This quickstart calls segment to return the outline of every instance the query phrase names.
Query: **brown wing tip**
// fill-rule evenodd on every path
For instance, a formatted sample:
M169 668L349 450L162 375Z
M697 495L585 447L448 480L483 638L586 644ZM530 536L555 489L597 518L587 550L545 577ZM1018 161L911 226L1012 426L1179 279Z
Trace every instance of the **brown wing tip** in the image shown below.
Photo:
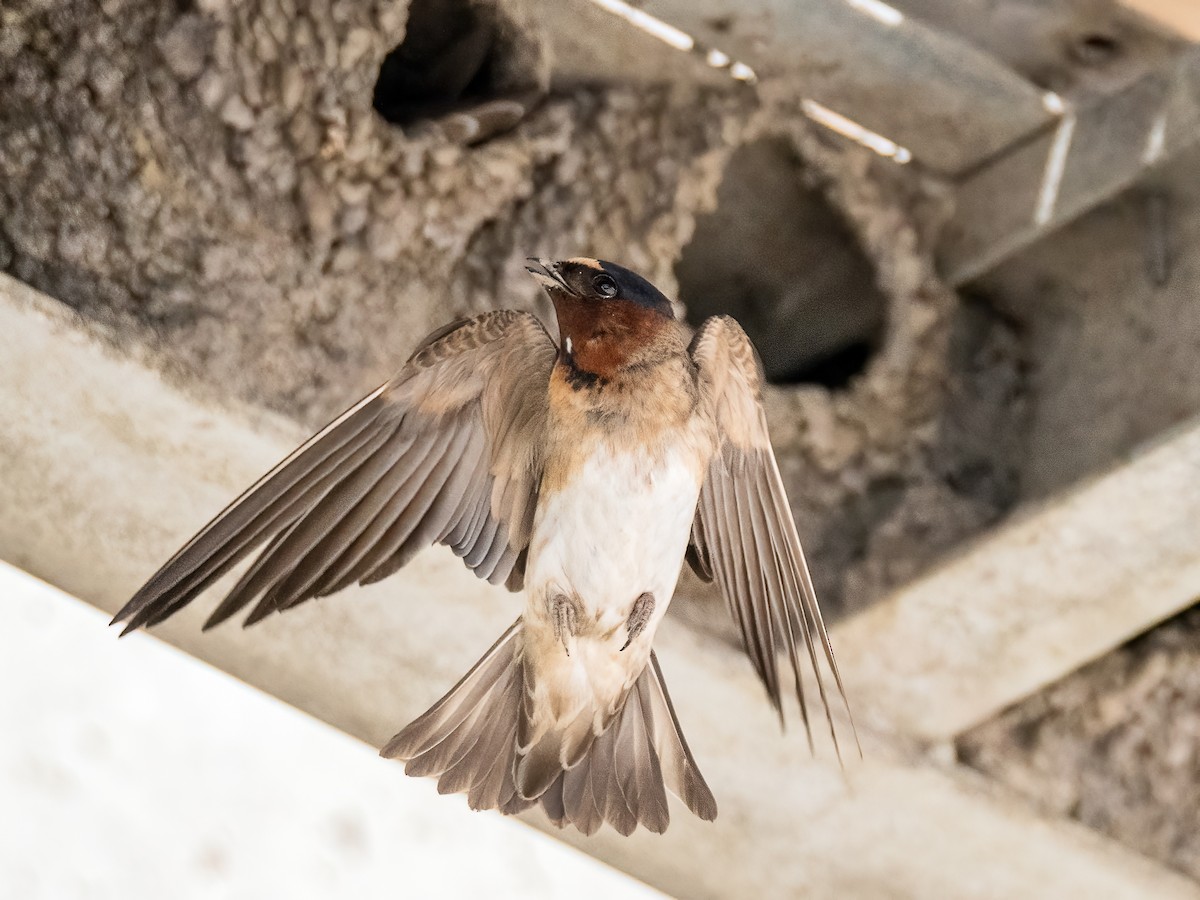
M379 753L380 757L387 759L405 759L404 750L404 731L394 736L380 749Z
M118 637L123 637L138 629L155 623L156 609L154 604L141 602L136 597L124 606L110 621L109 626L126 623Z
M707 803L694 805L689 807L696 816L702 820L710 822L716 820L718 813L718 808L714 798L710 796Z
M135 594L131 599L127 601L111 619L108 625L112 626L136 617L139 613L143 612L147 604L143 596L139 594Z

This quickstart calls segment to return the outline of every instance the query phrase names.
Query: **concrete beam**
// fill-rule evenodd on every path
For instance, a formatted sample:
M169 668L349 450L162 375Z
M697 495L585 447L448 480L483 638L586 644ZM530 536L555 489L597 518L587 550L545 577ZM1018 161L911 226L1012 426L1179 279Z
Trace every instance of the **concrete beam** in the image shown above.
M1077 0L889 0L893 5L932 28L952 34L987 53L1040 87L1074 97L1086 94L1111 93L1152 70L1161 69L1183 46L1178 36L1158 27L1114 1L1084 2ZM1146 5L1163 6L1162 0L1138 0Z
M1200 8L1191 0L1120 0L1121 5L1127 7L1190 40L1200 42Z
M703 53L687 52L672 48L660 38L610 11L595 0L548 0L541 3L537 18L549 40L552 53L552 82L557 86L567 89L583 84L626 83L691 83L713 87L730 87L736 83L727 69L706 64Z
M402 897L569 897L573 900L667 900L663 895L517 822L475 814L443 799L429 780L401 778L367 746L145 634L114 642L102 612L0 561L0 683L15 687L0 692L0 787L6 815L0 818L0 895L8 900L204 900L208 898L284 898L296 900L383 896L386 884Z
M750 66L761 79L779 79L806 97L911 150L918 161L942 173L955 174L998 151L1050 120L1039 90L993 58L968 44L907 18L878 2L831 3L826 0L764 0L735 4L725 0L649 0L635 4L634 14L647 14L678 29L697 44L692 53L674 50L658 39L652 52L643 51L648 31L607 10L630 5L606 0L569 0L562 8L546 2L548 33L555 51L555 77L560 80L640 81L651 75L661 80L711 78L713 70L703 62L709 48ZM596 8L609 18L596 19Z
M911 151L916 162L955 181L956 212L944 230L937 258L947 281L960 286L1135 183L1145 172L1200 141L1200 49L1124 23L1135 48L1120 72L1106 76L1122 87L1079 91L1078 103L1045 93L1004 64L1004 56L1022 57L1021 33L1040 38L1038 10L1014 5L1011 27L997 35L988 24L988 3L949 3L944 0L899 0L898 8L870 0L829 3L824 0L759 0L734 7L724 0L646 0L633 13L655 16L695 42L692 52L679 51L611 11L617 0L568 0L547 10L546 27L556 51L555 77L561 81L669 81L730 83L728 72L704 64L705 50L716 47L726 58L747 62L760 77L782 80L800 94ZM1196 14L1188 7L1156 7L1156 16L1184 35L1194 35ZM1128 0L1126 5L1150 8L1146 0Z
M713 826L678 812L665 837L561 834L566 840L670 893L702 897L773 895L838 896L1016 896L1199 897L1200 890L1184 879L1074 824L1045 820L964 770L908 757L870 731L863 736L867 759L842 777L825 747L814 762L799 734L782 737L742 655L673 623L663 633L662 658L682 721L722 808ZM0 509L0 556L112 613L165 556L301 437L295 428L252 412L208 406L83 331L63 307L0 275ZM246 632L232 625L201 636L204 602L156 632L167 641L376 746L431 702L473 662L517 612L515 599L476 581L451 555L429 552L393 580L299 608ZM898 668L917 673L915 695L941 666L945 647L929 641L902 644L908 621L899 621L892 636L885 616L866 644L853 639L868 633L852 625L834 637L841 651L864 709L876 709L893 672L871 669L867 651L904 657ZM1154 528L1151 507L1142 506L1145 530ZM974 634L960 625L962 653ZM534 813L528 821L557 834Z
M937 258L943 274L952 284L964 283L1133 184L1150 169L1200 142L1200 48L1190 47L1164 68L1146 75L1114 95L1090 99L1078 107L1067 106L1056 124L1013 150L1003 154L957 185L955 214L943 232Z
M933 741L947 740L1200 600L1200 423L1194 423L1122 465L991 534L967 552L843 625L835 636L843 668L867 719L876 726Z

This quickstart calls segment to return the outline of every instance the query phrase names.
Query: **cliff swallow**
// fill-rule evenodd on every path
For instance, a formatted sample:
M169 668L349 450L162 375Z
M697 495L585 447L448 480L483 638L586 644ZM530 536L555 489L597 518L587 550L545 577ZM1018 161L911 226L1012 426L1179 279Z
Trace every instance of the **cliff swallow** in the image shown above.
M524 594L523 614L453 689L388 743L381 754L406 761L406 773L437 777L441 792L466 792L471 806L515 813L539 802L554 823L591 834L606 822L625 835L640 825L659 833L668 826L667 790L703 819L714 819L717 806L683 736L652 646L685 559L702 578L718 582L754 667L782 718L779 649L788 657L806 729L809 725L801 658L813 668L830 729L837 738L821 671L823 659L846 700L767 433L758 357L743 330L730 317L711 317L691 339L665 296L638 274L613 263L581 258L563 261L531 260L528 270L550 295L558 317L559 345L533 315L504 309L451 323L425 338L398 374L338 417L236 500L151 577L114 619L129 630L158 623L182 608L252 551L266 546L207 621L206 629L253 605L245 624L349 586L379 582L433 542L449 545L478 576Z

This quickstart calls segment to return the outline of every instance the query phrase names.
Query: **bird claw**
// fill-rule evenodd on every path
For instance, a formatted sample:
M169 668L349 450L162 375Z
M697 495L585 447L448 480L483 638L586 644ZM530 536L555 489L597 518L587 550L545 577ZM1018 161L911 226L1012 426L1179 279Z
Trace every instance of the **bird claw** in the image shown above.
M631 644L634 639L644 631L649 622L655 606L653 595L647 592L640 595L633 604L627 623L628 637L620 651L624 651Z
M579 615L578 604L571 598L560 593L550 601L550 615L555 636L562 644L567 655L570 656L568 638L577 635Z

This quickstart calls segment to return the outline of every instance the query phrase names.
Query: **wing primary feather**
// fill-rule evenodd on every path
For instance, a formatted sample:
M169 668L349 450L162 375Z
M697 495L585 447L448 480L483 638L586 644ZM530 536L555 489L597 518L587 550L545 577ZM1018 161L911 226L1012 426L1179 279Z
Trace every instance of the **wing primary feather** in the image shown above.
M236 588L242 584L251 570L248 570L230 592L226 596L205 622L204 631L214 627L240 611L254 599L253 593L248 595ZM297 520L274 537L262 552L255 564L265 556L275 551L301 523ZM269 609L256 607L242 626L253 624L265 617Z
M737 514L736 488L731 485L732 480L722 473L711 477L705 489L711 488L717 508L716 513L721 530L722 566L727 572L725 580L729 585L727 595L730 606L734 611L743 637L743 645L766 689L773 707L778 711L781 705L777 684L772 681L765 652L762 646L746 572L747 550L742 532L731 520ZM740 548L742 553L733 552Z
M407 536L408 531L397 531L397 524L411 508L414 500L418 496L441 457L440 448L448 438L447 433L429 430L420 444L422 453L405 482L390 502L386 513L377 519L362 540L360 558L327 591L332 594L354 582L363 583L363 579L395 552Z
M433 505L452 468L467 433L460 422L454 427L439 435L440 439L436 445L436 460L410 502L389 528L380 542L381 547L393 548L373 569L366 572L359 580L362 585L375 583L399 570L422 546L421 526L428 512Z
M419 551L432 543L462 499L463 483L470 474L468 467L472 465L471 461L462 455L463 445L472 442L471 430L460 423L449 443L410 502L397 517L391 518L390 530L406 516L414 515L415 524L398 551L384 563L384 568L376 579L370 572L364 572L363 577L373 581L380 580L402 567Z
M744 330L730 317L714 316L701 325L689 347L703 401L724 441L709 468L694 525L691 562L702 577L709 568L725 595L747 651L775 704L781 703L778 643L786 646L802 717L811 747L812 733L803 675L801 640L816 680L816 687L840 762L842 757L821 657L836 683L861 755L857 731L792 515L773 450L763 405L763 374L760 360Z
M842 759L829 701L816 652L813 636L814 626L810 619L810 611L801 589L797 606L802 618L802 631L827 721L836 754L841 765ZM770 478L768 484L770 490L769 494L778 519L785 533L784 547L787 553L790 568L793 573L799 573L799 565L796 558L795 550L798 546L798 536L793 544L794 527L788 528L791 521L790 510L775 478Z
M340 476L313 506L284 533L284 539L275 541L264 550L231 591L228 600L239 608L273 587L278 579L287 574L321 533L314 527L326 498L334 497L389 438L390 432L379 428L339 466Z
M730 536L726 533L717 506L719 490L717 486L722 476L715 468L725 464L720 461L714 460L701 494L703 513L702 521L706 532L706 543L718 551L712 559L715 574L728 608L738 627L745 651L753 663L753 655L747 639L747 625L743 611L737 600L731 573L732 566L731 557ZM714 533L717 540L712 540Z
M265 540L300 516L316 496L327 487L338 467L365 439L379 413L379 409L361 409L361 418L352 417L343 422L346 430L320 433L327 442L311 441L275 468L230 505L193 538L144 585L115 617L114 622L130 620L124 634L143 624L164 606L175 612L224 574Z
M774 698L777 713L782 726L784 716L777 661L777 647L773 625L773 618L768 602L764 568L761 555L766 546L766 534L760 529L761 504L748 493L750 471L744 460L740 466L740 476L734 480L732 492L736 502L738 530L744 545L748 536L753 540L741 557L745 561L746 595L750 602L752 611L751 620L755 626L756 637L762 656L763 676L769 693Z
M451 526L465 497L476 463L472 449L474 442L474 429L469 426L461 428L461 433L446 451L449 468L416 529L405 543L417 549L442 540Z
M857 750L861 759L862 749L842 679L835 660L830 639L816 597L816 593L802 548L788 506L781 476L773 454L768 454L769 470L769 483L774 486L772 495L777 505L781 503L787 510L787 517L783 521L787 540L786 544L793 559L795 568L800 577L801 595L806 613L822 643L824 654L833 676L849 721Z
M381 410L374 402L387 389L385 383L344 412L270 470L228 505L149 579L142 590L147 592L166 590L180 578L188 574L191 568L181 563L208 545L224 542L210 538L213 529L222 524L235 512L240 518L257 513L277 499L282 490L300 480L332 453L343 447L375 421ZM116 622L124 619L134 611L135 597L117 615ZM275 493L262 491L269 486L275 487Z
M398 567L420 546L435 541L446 543L480 569L479 575L514 585L522 580L517 568L523 559L543 461L549 380L558 348L532 314L502 310L451 323L424 339L397 376L360 400L279 463L211 521L146 582L113 618L128 630L161 621L190 602L251 553L265 547L207 623L208 628L259 598L248 622L358 581L373 580ZM387 463L378 457L370 475L352 476L382 434L399 441ZM470 431L469 440L447 456L447 443Z
M347 549L320 585L318 596L333 594L354 583L386 555L386 547L381 547L380 543L387 531L408 506L436 461L436 455L430 452L439 437L439 432L425 428L417 430L413 442L401 463L396 466L396 478L400 482L389 498L384 508Z
M411 437L397 432L367 461L313 509L305 521L313 523L308 541L315 541L309 548L297 552L297 559L291 571L277 582L271 604L274 609L284 610L316 595L315 587L375 516L390 492L392 476L399 461L411 444Z
M293 487L300 492L291 502L286 513L281 512L269 523L259 525L249 537L245 531L231 536L227 545L212 556L208 564L197 570L187 582L187 591L164 599L163 610L157 622L173 614L214 583L267 538L271 539L260 557L278 544L282 537L290 532L317 503L345 477L345 468L353 468L363 451L378 434L367 430L357 440L326 460L319 469L313 471L309 477L319 476L310 482L298 483ZM235 611L242 606L222 602L202 627L207 630L227 618L231 608Z
M759 586L763 603L763 614L767 621L768 638L774 662L781 642L788 652L790 661L794 664L796 660L792 617L786 601L787 596L776 550L776 534L766 510L762 494L759 488L759 467L747 467L744 479L739 488L751 513L754 552L759 576ZM776 678L776 687L782 699L782 684L779 679L778 665L773 662L772 668ZM801 695L800 699L802 718L807 722L806 706ZM781 702L779 709L780 719L783 726L783 707Z
M795 690L810 752L815 754L815 748L807 699L807 693L804 689L797 631L804 624L797 620L797 614L794 604L790 604L788 598L798 596L798 589L791 571L784 566L780 556L785 540L780 533L778 516L768 515L768 507L775 508L768 499L770 490L766 482L767 475L764 469L760 466L755 468L758 507L763 513L762 522L768 534L763 545L771 557L771 565L767 572L773 575L771 592L785 639L785 643L793 676Z

